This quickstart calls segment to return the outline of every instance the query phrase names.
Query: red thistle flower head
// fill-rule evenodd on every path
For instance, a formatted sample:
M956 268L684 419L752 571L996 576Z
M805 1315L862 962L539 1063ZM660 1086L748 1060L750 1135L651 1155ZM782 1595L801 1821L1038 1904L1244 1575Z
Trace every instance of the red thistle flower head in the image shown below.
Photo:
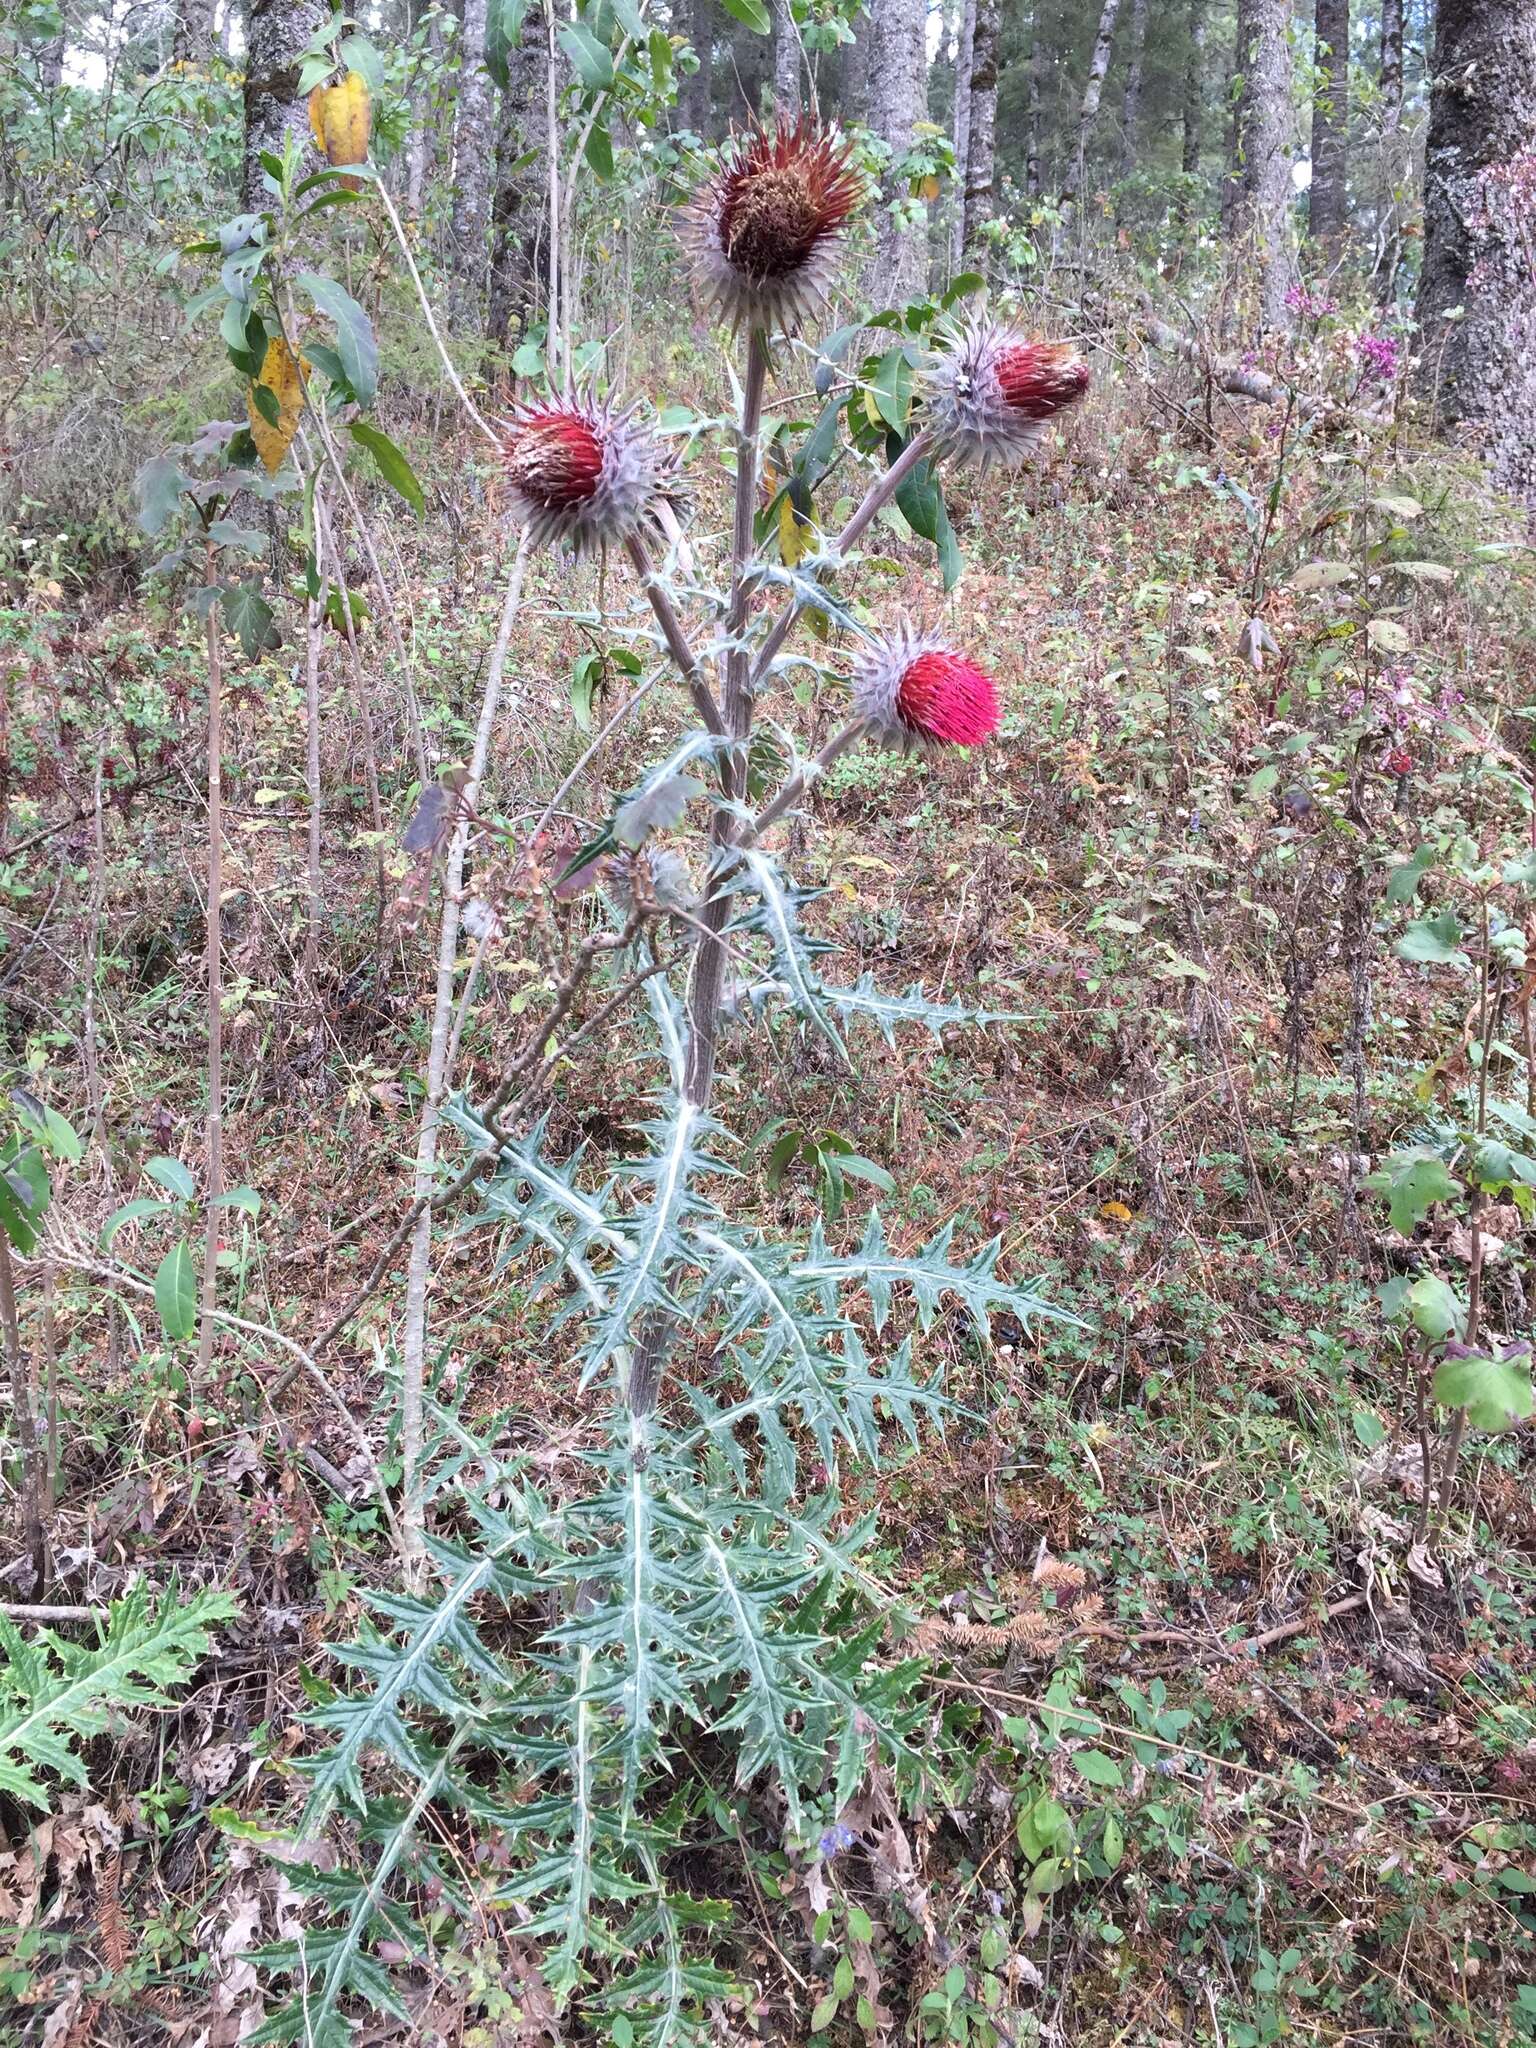
M1031 339L982 313L950 332L948 343L930 362L925 383L931 423L947 455L985 467L990 461L1015 468L1037 444L1050 420L1085 397L1090 381L1088 367L1072 345Z
M700 288L733 326L792 326L806 319L825 299L837 274L845 228L862 195L862 182L845 139L804 115L792 121L780 116L772 127L755 126L729 144L719 169L701 187L685 211L682 235Z
M1001 721L996 685L983 669L933 636L919 635L903 622L891 635L874 643L857 662L851 685L856 713L867 722L873 734L888 744L911 746L917 744L975 746L993 736Z
M515 508L538 546L551 539L565 542L579 553L619 541L654 519L659 502L675 493L670 457L631 410L619 410L581 396L537 402L520 407L505 429L502 444L504 471Z

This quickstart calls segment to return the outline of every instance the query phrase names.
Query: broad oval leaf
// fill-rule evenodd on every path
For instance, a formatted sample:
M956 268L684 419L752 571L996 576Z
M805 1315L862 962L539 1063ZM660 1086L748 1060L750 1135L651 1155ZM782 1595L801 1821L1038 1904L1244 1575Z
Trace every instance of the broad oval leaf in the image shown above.
M154 1284L154 1299L166 1336L173 1341L183 1341L193 1334L197 1321L197 1297L196 1278L191 1253L185 1241L179 1241L165 1254L156 1273Z
M362 307L335 280L317 273L300 273L296 281L321 313L334 322L340 360L351 390L358 403L366 407L376 394L378 377L378 352L371 322Z

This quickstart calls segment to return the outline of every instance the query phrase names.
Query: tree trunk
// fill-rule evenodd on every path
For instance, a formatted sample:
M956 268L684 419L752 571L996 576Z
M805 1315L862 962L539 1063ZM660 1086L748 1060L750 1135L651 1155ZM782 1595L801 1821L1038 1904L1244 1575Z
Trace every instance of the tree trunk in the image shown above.
M775 0L774 87L775 111L787 118L799 112L807 97L802 79L800 39L789 0Z
M1403 0L1382 0L1380 40L1380 91L1383 133L1395 135L1401 124L1403 103L1404 51L1404 15Z
M1188 46L1185 75L1181 169L1188 178L1198 176L1203 139L1205 50L1207 23L1206 0L1190 0L1188 27Z
M926 117L926 0L873 0L869 87L871 125L889 150L891 167L883 191L872 289L877 305L902 304L925 291L927 275L926 225L892 217L891 204L908 200L906 183L894 170L911 149L917 123Z
M514 168L527 153L541 150L544 137L545 38L541 13L529 8L518 45L507 53L508 87L501 95L496 152L496 181L492 204L488 337L499 346L506 347L514 333L524 333L534 318L540 290L540 248L544 233L544 184L539 160Z
M1394 298L1402 250L1402 216L1399 192L1411 179L1411 163L1405 160L1402 145L1404 12L1403 0L1382 0L1379 79L1381 122L1378 243L1374 279L1378 298L1384 303Z
M870 56L874 33L873 25L868 14L857 16L852 25L856 40L842 47L839 66L838 105L839 116L844 126L868 120Z
M1132 170L1136 160L1144 76L1148 0L1133 0L1131 31L1131 47L1122 101L1122 175Z
M951 271L958 271L961 265L966 235L966 194L969 174L973 56L976 16L976 0L964 0L956 47L952 136L955 155L955 189L950 249Z
M1520 170L1536 149L1536 11L1527 0L1438 0L1425 176L1425 235L1417 314L1421 329L1419 385L1438 429L1461 429L1485 449L1494 482L1519 493L1536 494L1536 265L1528 188Z
M1236 186L1232 216L1233 239L1250 245L1258 269L1260 321L1267 330L1285 330L1292 320L1285 297L1295 278L1291 225L1291 59L1288 39L1290 0L1239 0L1235 59L1242 81L1236 107Z
M975 0L970 76L970 105L965 193L963 247L969 249L976 245L983 226L995 211L995 140L1002 17L1000 0Z
M1025 190L1030 198L1038 198L1043 190L1041 147L1043 83L1047 65L1044 23L1038 5L1034 10L1031 28L1031 49L1027 73L1026 100Z
M1074 158L1069 165L1061 196L1063 216L1070 216L1082 187L1087 145L1098 115L1104 83L1110 60L1114 32L1121 0L1104 0L1080 110Z
M705 137L709 135L712 110L713 0L691 0L689 4L678 8L679 21L698 60L697 70L680 81L678 111L682 125L691 132Z
M263 211L267 200L259 157L264 151L280 157L290 133L305 145L309 140L308 106L298 90L302 51L328 16L321 0L250 0L247 27L246 71L243 91L245 136L242 188L243 205L247 211Z
M1347 224L1347 149L1350 15L1349 0L1315 0L1314 27L1314 57L1317 82L1313 105L1311 153L1312 175L1309 198L1309 230L1330 262L1338 256Z
M214 13L213 0L175 0L172 59L180 63L206 63L210 55L213 41Z
M460 331L472 330L479 323L487 261L487 233L494 148L495 112L492 81L485 65L488 0L464 0L457 92L455 101L451 230L453 283L450 298L450 317Z
M437 113L430 94L429 82L440 76L443 68L444 50L440 13L434 7L428 16L426 52L423 62L413 75L410 94L412 106L412 131L406 154L405 204L412 220L419 219L426 187L438 150Z

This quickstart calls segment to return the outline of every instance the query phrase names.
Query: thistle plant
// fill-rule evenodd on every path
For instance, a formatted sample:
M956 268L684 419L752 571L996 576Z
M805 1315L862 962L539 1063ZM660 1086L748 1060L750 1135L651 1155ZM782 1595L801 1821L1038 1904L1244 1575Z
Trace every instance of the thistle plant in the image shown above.
M700 1740L793 1859L813 1860L872 1765L908 1754L916 1670L888 1636L889 1604L862 1557L873 1528L842 1505L843 1469L878 1464L892 1426L910 1438L948 1403L919 1346L942 1307L959 1313L981 1344L997 1307L1028 1323L1064 1312L997 1273L998 1242L962 1260L948 1231L900 1255L875 1211L851 1254L826 1242L782 1243L732 1209L732 1133L711 1100L721 1033L760 1013L792 1018L846 1062L851 1030L996 1023L997 1015L823 978L827 946L804 922L813 895L788 876L770 840L834 758L866 738L885 746L977 746L998 729L999 691L972 654L908 620L868 622L837 589L870 520L919 468L942 460L1016 463L1087 380L1076 359L983 318L953 332L925 363L915 430L886 442L887 462L840 533L791 564L770 558L758 520L764 398L777 354L795 348L829 293L859 187L840 138L803 119L743 136L687 210L683 235L699 287L741 339L731 552L722 590L683 589L663 542L683 481L642 412L580 392L525 407L505 426L502 456L514 503L535 543L629 557L651 613L644 651L674 667L698 718L584 844L553 858L537 831L492 914L544 925L580 899L593 921L507 1083L488 1103L455 1098L448 1113L482 1175L480 1216L529 1298L564 1289L546 1341L571 1355L573 1387L597 1395L602 1434L575 1454L582 1482L536 1487L530 1455L429 1401L435 1435L421 1481L432 1586L374 1595L376 1625L337 1655L356 1681L314 1707L307 1838L341 1810L364 1823L351 1870L295 1874L319 1910L304 1936L267 1953L289 1990L260 2039L342 2043L360 2005L405 2012L406 1980L465 1915L510 1911L556 1999L582 1996L620 2040L709 2039L706 2006L728 1983L692 1933L715 1909L690 1897L678 1850L712 1810L686 1789ZM592 1022L643 993L656 1087L641 1158L555 1158L537 1110L580 977L599 959L619 984ZM848 714L811 759L760 708L780 690L795 622L813 605L852 643L851 677L814 662L823 689L848 689Z

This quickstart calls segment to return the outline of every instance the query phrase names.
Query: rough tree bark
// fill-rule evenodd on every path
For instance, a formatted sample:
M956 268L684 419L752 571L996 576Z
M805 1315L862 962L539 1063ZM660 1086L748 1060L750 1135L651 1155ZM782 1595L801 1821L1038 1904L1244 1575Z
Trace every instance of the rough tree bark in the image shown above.
M698 135L707 137L710 132L713 90L714 0L691 0L683 19L689 41L698 58L698 69L683 81L679 98L679 109L684 126Z
M245 138L242 184L243 205L247 211L262 211L265 201L260 155L265 151L280 156L289 133L304 141L309 135L307 104L298 91L302 51L328 15L322 0L250 0L247 27L246 71L243 91Z
M412 219L419 218L428 181L438 150L437 102L431 84L441 76L444 66L444 45L440 13L434 8L428 17L426 47L423 61L413 75L410 93L412 109L412 130L406 154L405 208Z
M1104 0L1080 109L1074 157L1069 164L1061 195L1063 215L1070 216L1082 187L1087 146L1098 115L1105 77L1109 66L1114 32L1121 0Z
M451 229L453 282L450 297L450 318L461 331L478 325L487 266L487 235L494 150L495 114L493 83L485 64L488 0L464 0L454 125Z
M1312 176L1309 197L1309 230L1330 261L1338 256L1347 225L1348 116L1350 0L1314 0L1314 52L1317 83L1313 104L1311 152Z
M955 155L955 201L950 233L951 270L958 270L962 260L965 238L965 202L970 154L972 67L977 0L964 0L956 45L952 138Z
M1129 172L1135 165L1144 81L1148 0L1133 0L1131 44L1122 100L1122 142L1121 161L1122 173Z
M1374 279L1378 298L1385 303L1394 296L1402 250L1402 219L1398 193L1409 180L1411 166L1405 162L1401 139L1404 87L1404 0L1382 0L1380 35L1379 92L1381 112L1378 242Z
M837 102L840 119L846 125L868 120L870 53L873 36L872 24L867 13L855 18L852 24L855 40L841 49L838 71Z
M1190 0L1182 124L1182 144L1181 169L1186 176L1193 177L1198 173L1202 148L1204 125L1205 50L1207 26L1206 0Z
M1425 176L1425 235L1417 314L1421 330L1420 388L1439 429L1462 431L1484 448L1496 484L1536 497L1536 172L1536 9L1529 0L1438 0Z
M776 110L787 116L797 113L807 96L801 73L800 39L794 20L790 0L775 0L774 96Z
M1236 107L1235 136L1236 175L1231 224L1234 240L1250 244L1258 272L1260 315L1265 329L1282 330L1291 325L1286 296L1295 276L1291 226L1291 58L1288 38L1290 0L1239 0L1235 62L1242 81Z
M975 0L969 90L968 152L965 175L963 249L975 247L984 224L995 211L995 143L1002 19L1001 0Z
M174 12L172 58L178 63L201 63L207 61L213 45L214 9L213 0L177 0Z
M1025 192L1032 198L1039 197L1043 190L1042 157L1041 148L1043 83L1048 64L1044 25L1040 9L1036 6L1031 26L1031 45L1026 84Z
M911 150L916 124L926 116L926 0L873 0L871 15L872 40L869 75L869 108L871 124L889 150L893 166ZM905 183L889 175L883 194L872 288L877 304L901 304L925 290L927 272L925 224L896 221L889 210L891 202L907 198Z
M497 346L506 346L514 331L525 332L532 320L539 300L546 191L540 158L525 164L520 159L542 148L544 136L545 35L541 12L529 8L517 46L507 53L507 88L501 93L496 146L496 176L491 208L491 245L487 335Z

